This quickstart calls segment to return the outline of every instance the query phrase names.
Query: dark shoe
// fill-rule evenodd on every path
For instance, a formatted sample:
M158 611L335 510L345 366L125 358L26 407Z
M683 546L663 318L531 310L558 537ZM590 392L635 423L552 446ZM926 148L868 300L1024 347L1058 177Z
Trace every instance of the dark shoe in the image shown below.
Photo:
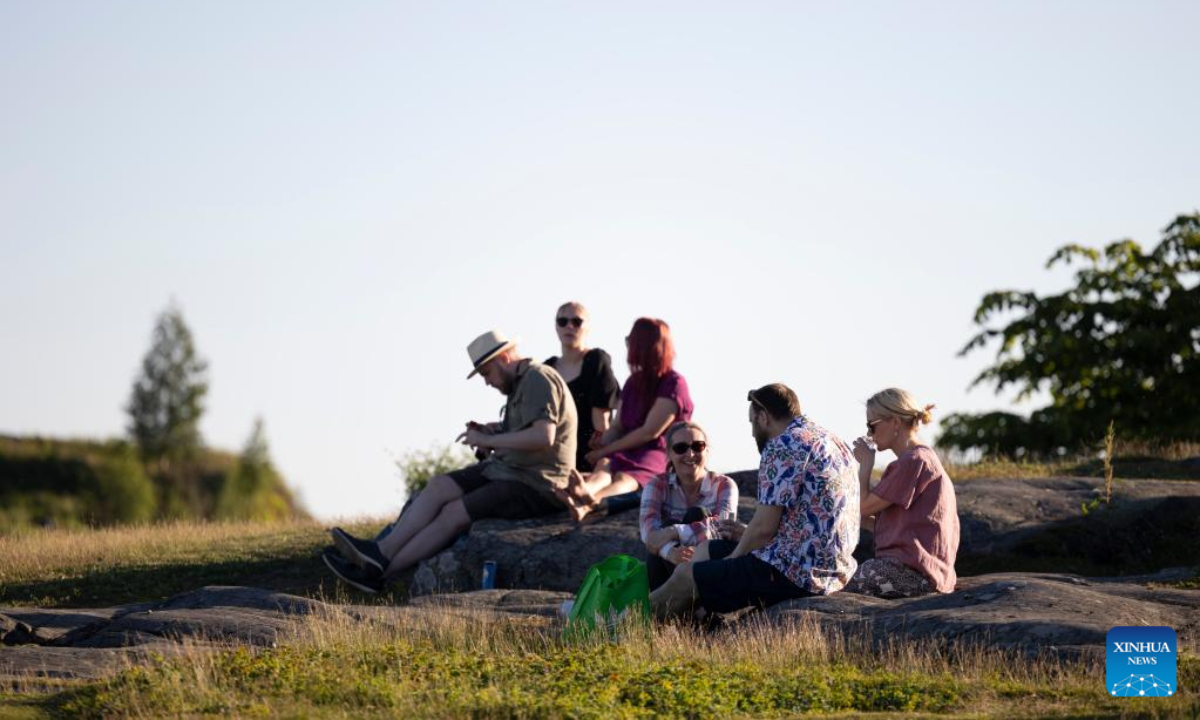
M340 580L365 593L377 594L383 591L384 583L381 573L369 568L361 568L345 560L338 553L326 550L322 556L325 563L329 568Z
M335 527L330 532L337 550L347 561L365 569L372 568L381 573L385 571L390 561L381 552L375 542L354 537L339 527Z

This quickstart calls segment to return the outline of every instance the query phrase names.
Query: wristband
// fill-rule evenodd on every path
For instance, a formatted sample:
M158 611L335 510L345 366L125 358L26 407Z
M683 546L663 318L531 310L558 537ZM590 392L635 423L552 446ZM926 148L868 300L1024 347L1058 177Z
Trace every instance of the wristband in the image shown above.
M665 560L670 560L669 554L674 548L678 546L678 543L674 541L670 541L661 547L658 555Z

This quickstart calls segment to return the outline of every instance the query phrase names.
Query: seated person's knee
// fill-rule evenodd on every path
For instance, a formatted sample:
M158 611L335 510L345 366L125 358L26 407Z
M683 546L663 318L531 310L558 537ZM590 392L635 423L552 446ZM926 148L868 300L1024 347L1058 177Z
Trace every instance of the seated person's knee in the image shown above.
M464 529L471 524L470 518L461 499L455 499L443 505L435 521L455 528Z

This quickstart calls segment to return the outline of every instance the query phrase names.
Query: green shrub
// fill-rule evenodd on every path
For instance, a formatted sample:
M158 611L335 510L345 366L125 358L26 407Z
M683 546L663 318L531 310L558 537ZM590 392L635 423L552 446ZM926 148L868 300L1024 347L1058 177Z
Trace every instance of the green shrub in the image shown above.
M454 444L442 446L432 446L427 450L418 450L407 452L395 461L400 472L408 496L411 497L424 488L430 479L439 475L468 466L476 462L474 457L465 446Z
M114 442L108 446L106 454L94 465L94 486L88 494L90 502L88 510L94 522L105 525L148 522L154 517L156 509L155 488L145 472L135 449L126 442Z

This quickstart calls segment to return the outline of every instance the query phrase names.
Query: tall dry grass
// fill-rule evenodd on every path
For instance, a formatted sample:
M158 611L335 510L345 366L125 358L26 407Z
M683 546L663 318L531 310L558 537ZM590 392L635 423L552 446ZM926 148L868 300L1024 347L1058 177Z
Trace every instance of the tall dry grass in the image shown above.
M842 632L805 617L783 627L761 623L707 635L685 625L648 625L633 621L620 624L616 636L564 641L558 622L545 618L519 618L457 607L376 608L372 615L353 617L332 597L328 611L301 619L275 649L216 648L191 644L150 671L137 670L71 702L85 714L117 714L135 717L201 713L245 715L386 714L397 716L645 716L659 713L697 717L719 716L740 701L704 693L754 693L755 683L798 674L827 691L814 696L849 703L842 709L903 708L987 716L1098 715L1121 709L1102 690L1103 668L1093 663L1041 659L976 646L949 650L943 645L902 640L880 646L864 632ZM670 702L629 693L630 685L672 695ZM1177 699L1162 716L1190 712L1189 699ZM940 692L948 704L921 704ZM854 694L837 699L843 682ZM757 715L752 697L742 709ZM512 672L513 662L533 672ZM556 697L562 692L577 692L581 697Z
M184 521L134 526L67 530L59 529L31 529L0 535L0 582L13 582L60 577L80 576L97 567L125 565L153 565L169 563L203 563L276 547L290 547L306 539L319 537L324 531L322 525L313 520L296 520L282 523L223 522Z

